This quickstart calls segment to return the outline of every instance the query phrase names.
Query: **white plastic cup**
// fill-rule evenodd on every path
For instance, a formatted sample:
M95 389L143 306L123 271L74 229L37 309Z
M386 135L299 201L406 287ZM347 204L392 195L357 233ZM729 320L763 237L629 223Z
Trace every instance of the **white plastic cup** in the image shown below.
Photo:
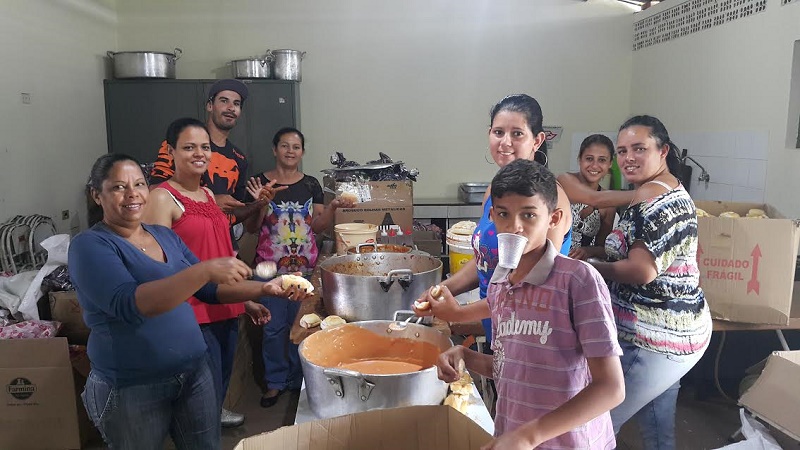
M498 266L503 268L514 269L516 268L524 252L528 239L527 237L512 233L500 233L497 235L498 243Z

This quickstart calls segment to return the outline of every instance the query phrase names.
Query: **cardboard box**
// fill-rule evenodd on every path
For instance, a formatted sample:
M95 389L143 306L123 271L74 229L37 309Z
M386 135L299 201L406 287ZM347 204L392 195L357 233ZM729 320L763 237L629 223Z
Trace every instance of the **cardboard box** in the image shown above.
M85 323L82 314L82 309L78 301L77 294L75 290L71 291L64 291L50 292L49 295L51 315L53 320L61 322L62 326L57 336L62 336L67 338L69 343L73 345L86 345L87 343L90 330Z
M413 241L413 245L417 247L417 249L428 253L432 256L436 257L440 257L442 253L443 245L442 239L436 239L436 233L432 231L420 230L413 230L412 235Z
M796 439L800 436L800 351L778 351L771 354L767 360L766 367L752 387L745 392L740 399L740 403L750 411Z
M325 449L330 450L421 450L425 449L448 450L477 450L493 438L472 420L450 407L440 406L416 406L364 412L335 418L319 420L279 429L275 431L244 439L238 443L234 450L264 450L268 449L303 450Z
M771 206L763 204L697 201L696 205L715 217L728 210L741 214L742 218L722 218L716 217L698 218L698 264L700 272L700 284L703 289L714 317L728 321L787 325L790 318L799 312L792 314L795 269L800 239L800 223L795 220L786 219ZM770 219L743 218L750 208L764 209Z
M367 182L369 200L357 203L355 208L341 209L336 209L334 223L371 223L377 225L398 225L403 231L412 229L413 221L413 185L411 180L403 181L374 181ZM337 182L327 174L324 178L324 186L334 191L341 190L348 183ZM325 198L326 204L332 200L334 195L326 191Z
M0 449L80 448L81 444L79 433L76 398L72 367L66 337L43 339L20 339L0 340L0 380L3 384L2 401L0 405Z

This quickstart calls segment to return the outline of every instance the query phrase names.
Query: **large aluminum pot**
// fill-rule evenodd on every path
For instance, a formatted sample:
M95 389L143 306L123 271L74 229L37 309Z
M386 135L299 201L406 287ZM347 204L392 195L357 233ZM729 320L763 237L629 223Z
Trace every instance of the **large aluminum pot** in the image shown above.
M232 77L239 79L258 79L271 78L272 76L271 64L273 57L269 50L263 58L258 58L234 60L229 63L232 69Z
M410 310L413 302L423 294L426 289L441 282L442 264L440 260L422 252L413 251L408 253L370 253L331 257L320 264L323 303L328 313L338 315L349 321L374 320L393 320L395 311Z
M306 53L295 50L287 49L281 49L279 50L274 50L270 52L274 59L274 67L273 74L276 79L287 80L301 81L301 62Z
M107 55L112 59L114 75L115 78L162 78L175 79L175 63L179 58L183 51L179 48L175 48L173 53L142 51L138 51L114 52L108 51Z
M299 351L310 409L319 418L329 418L363 411L417 405L436 405L442 402L447 392L447 384L438 379L435 364L438 354L451 347L452 343L445 335L430 327L402 322L384 321L367 321L352 323L314 333L302 342ZM407 355L421 355L423 369L419 371L388 375L371 375L335 367L337 363L349 358L364 359L376 359L382 357L391 359L395 356L412 359ZM409 340L400 341L395 338L405 338Z

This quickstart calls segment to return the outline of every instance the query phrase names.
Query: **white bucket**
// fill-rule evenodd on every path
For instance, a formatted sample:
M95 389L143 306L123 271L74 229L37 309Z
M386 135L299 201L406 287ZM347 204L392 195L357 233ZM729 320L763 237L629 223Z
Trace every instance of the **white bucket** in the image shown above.
M358 244L367 243L376 243L377 233L377 226L373 224L359 223L346 223L344 224L339 224L334 227L334 231L336 236L336 249L337 255L345 255L348 248L356 247Z

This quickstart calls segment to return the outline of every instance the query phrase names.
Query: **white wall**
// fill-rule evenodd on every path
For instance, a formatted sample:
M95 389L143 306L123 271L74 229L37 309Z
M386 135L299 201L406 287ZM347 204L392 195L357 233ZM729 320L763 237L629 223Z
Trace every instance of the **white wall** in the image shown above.
M415 197L455 197L458 182L490 180L497 167L485 162L489 108L508 93L527 92L543 104L545 124L563 126L567 137L575 130L614 129L629 113L632 10L614 0L409 0L403 1L373 0L292 0L196 0L191 2L139 1L117 2L119 51L184 49L177 66L177 78L213 78L227 76L225 61L261 54L267 49L292 48L308 52L302 66L301 101L302 129L308 138L304 171L319 177L319 170L330 167L328 157L335 149L360 162L377 158L379 150L422 171L415 189ZM570 141L564 138L552 149L551 166L555 171L567 170Z
M0 204L0 222L18 214L44 214L53 218L61 233L78 227L78 218L85 227L85 204L82 192L92 161L107 150L102 79L105 75L104 51L116 48L116 16L109 0L5 0L0 3L0 60L4 61L0 75ZM20 97L23 92L31 94L31 104L23 104ZM61 221L61 210L70 210L71 219Z
M793 51L796 40L800 39L800 3L796 2L781 7L781 0L767 0L767 10L748 17L633 52L632 67L631 114L649 113L663 120L672 134L686 136L685 143L677 142L679 146L689 148L690 155L714 156L709 169L712 180L722 181L729 187L717 186L716 191L706 196L746 201L756 183L765 186L764 199L786 214L798 218L800 206L796 199L800 186L797 170L800 166L800 150L787 145L787 123L792 122L796 128L798 117L788 118ZM642 14L654 14L674 4L666 1ZM763 170L756 168L759 163L765 166L763 181L758 180ZM752 190L736 191L749 186Z

